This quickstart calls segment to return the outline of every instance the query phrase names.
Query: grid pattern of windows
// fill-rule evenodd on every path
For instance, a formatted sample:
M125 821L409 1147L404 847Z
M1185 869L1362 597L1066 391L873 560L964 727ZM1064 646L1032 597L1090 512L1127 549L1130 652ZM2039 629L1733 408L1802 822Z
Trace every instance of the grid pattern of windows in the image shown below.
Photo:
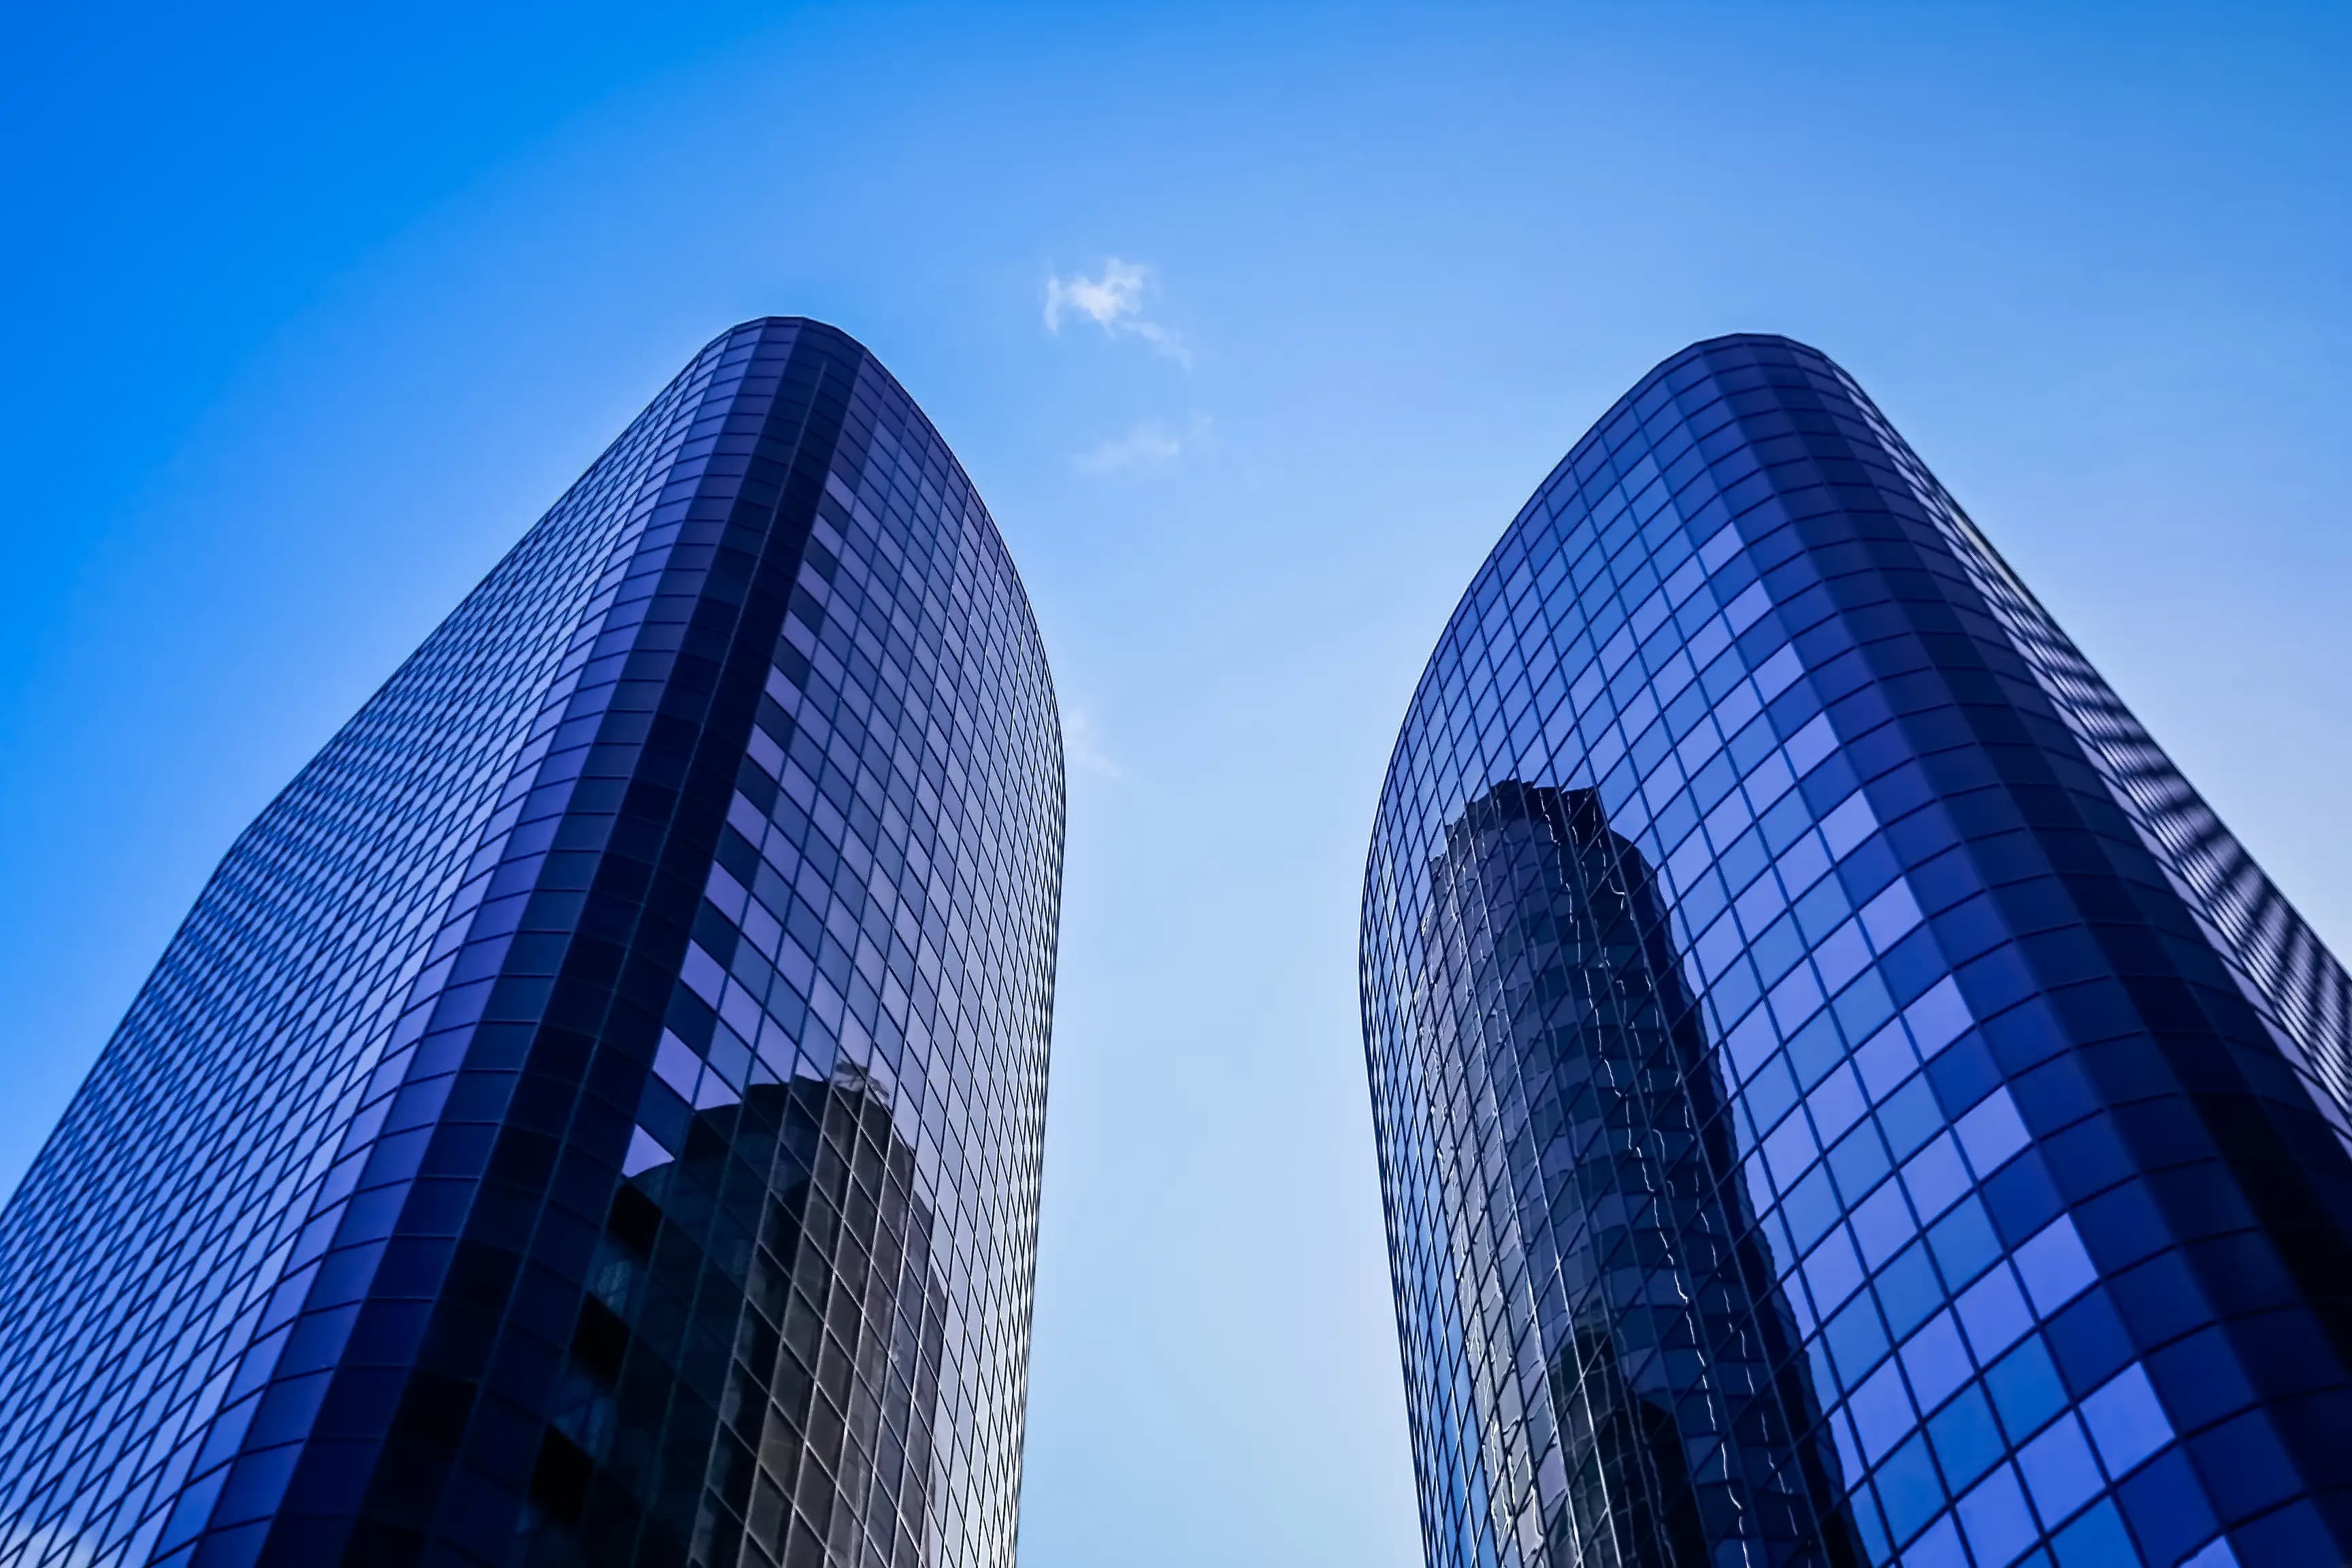
M14 1355L0 1382L0 1565L401 1562L1009 1564L1017 1486L1061 847L1060 731L1033 618L994 525L920 411L855 342L813 322L769 319L709 346L234 847L0 1223L0 1302Z
M2352 1155L2346 1151L2344 975L1849 378L1818 353L1781 339L1740 336L1696 345L1654 370L1580 440L1506 532L1450 623L1406 716L1383 793L1367 872L1361 965L1365 1029L1425 1541L1432 1568L1579 1563L2242 1564L2340 1561L2352 1544Z

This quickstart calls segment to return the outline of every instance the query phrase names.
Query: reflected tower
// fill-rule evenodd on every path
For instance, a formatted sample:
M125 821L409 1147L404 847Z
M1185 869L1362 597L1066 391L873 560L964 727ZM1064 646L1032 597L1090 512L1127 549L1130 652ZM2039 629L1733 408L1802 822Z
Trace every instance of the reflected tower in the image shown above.
M706 346L233 846L0 1220L0 1568L370 1564L1010 1568L1015 1534L1062 847L1061 731L1035 621L994 523L929 421L863 346L819 322L765 318Z
M869 1079L850 1068L836 1081L761 1082L694 1116L679 1156L644 1169L617 1192L571 1351L551 1440L562 1460L540 1498L557 1528L541 1528L530 1557L551 1565L598 1563L594 1542L636 1541L640 1558L662 1563L737 1560L718 1548L730 1517L750 1521L752 1541L786 1539L785 1521L796 1516L839 1562L874 1561L920 1564L940 1560L929 1517L950 1303L915 1145Z
M1485 1351L1512 1366L1503 1398L1480 1417L1505 1443L1503 1473L1533 1471L1539 1534L1555 1561L1621 1568L1715 1562L1715 1545L1734 1542L1754 1563L1838 1565L1855 1563L1834 1469L1794 1337L1739 1185L1727 1102L1696 1008L1670 950L1665 910L1638 848L1609 830L1595 793L1502 782L1451 825L1433 877L1423 1029L1459 1069L1440 1089L1465 1122L1493 1107L1499 1157L1439 1165L1448 1213L1461 1215L1471 1241L1467 1288L1500 1287L1502 1339ZM1447 1316L1469 1331L1471 1313Z
M1740 335L1697 343L1654 368L1580 438L1512 521L1455 608L1409 706L1383 784L1364 882L1360 973L1364 1028L1424 1540L1431 1568L1813 1563L2229 1568L2352 1557L2352 980L1852 379L1819 353L1784 339Z

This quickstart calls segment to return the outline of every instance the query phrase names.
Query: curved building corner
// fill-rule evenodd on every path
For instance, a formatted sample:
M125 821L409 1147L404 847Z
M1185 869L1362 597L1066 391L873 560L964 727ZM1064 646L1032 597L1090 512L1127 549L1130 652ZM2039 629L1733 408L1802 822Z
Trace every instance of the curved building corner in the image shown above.
M700 353L232 847L0 1220L0 1300L13 1356L0 1377L0 1568L437 1563L1011 1567L1016 1522L1063 837L1060 723L1034 619L994 523L929 421L860 344L819 322L772 317L730 330Z
M1779 337L1702 342L1653 370L1579 442L1508 527L1455 611L1411 702L1383 788L1366 874L1360 960L1364 1026L1425 1546L1432 1568L1845 1563L2063 1567L2337 1563L2352 1548L2352 991L2343 971L1855 384L1818 352Z

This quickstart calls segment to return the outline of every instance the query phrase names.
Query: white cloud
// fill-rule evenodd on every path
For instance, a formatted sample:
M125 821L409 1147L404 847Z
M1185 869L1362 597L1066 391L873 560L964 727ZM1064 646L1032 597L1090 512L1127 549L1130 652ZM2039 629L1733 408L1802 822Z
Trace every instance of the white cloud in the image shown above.
M1156 468L1172 463L1188 452L1204 448L1212 443L1212 425L1205 416L1195 413L1181 429L1158 418L1140 421L1122 434L1107 439L1073 459L1081 470L1101 473L1140 468Z
M1065 313L1072 310L1112 330L1123 320L1138 316L1149 275L1148 268L1116 258L1107 260L1101 278L1090 279L1080 274L1066 279L1055 275L1048 278L1045 319L1049 331L1058 332Z
M1074 707L1066 712L1064 728L1066 761L1071 769L1116 781L1123 776L1122 770L1102 749L1096 736L1089 714L1084 709Z
M1106 260L1100 277L1089 278L1082 274L1047 277L1044 320L1049 331L1058 334L1065 318L1081 318L1094 321L1110 336L1129 335L1139 338L1159 352L1190 367L1192 352L1176 331L1142 315L1145 295L1154 288L1155 277L1150 268L1113 258Z

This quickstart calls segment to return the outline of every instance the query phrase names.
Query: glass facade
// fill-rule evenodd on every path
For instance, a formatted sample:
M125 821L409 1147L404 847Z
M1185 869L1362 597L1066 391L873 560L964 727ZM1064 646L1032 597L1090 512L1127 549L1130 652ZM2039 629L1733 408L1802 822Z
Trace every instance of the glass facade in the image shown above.
M1383 787L1363 891L1362 1008L1425 1546L1432 1568L1898 1563L1918 1568L2321 1564L2352 1558L2352 983L1844 372L1802 344L1746 335L1696 344L1648 374L1578 443L1509 527L1454 613L1412 702Z
M709 344L257 820L226 858L0 1220L0 1566L475 1563L1010 1568L1017 1505L1063 835L1061 731L1034 621L997 530L937 432L866 350L820 323L770 318Z

